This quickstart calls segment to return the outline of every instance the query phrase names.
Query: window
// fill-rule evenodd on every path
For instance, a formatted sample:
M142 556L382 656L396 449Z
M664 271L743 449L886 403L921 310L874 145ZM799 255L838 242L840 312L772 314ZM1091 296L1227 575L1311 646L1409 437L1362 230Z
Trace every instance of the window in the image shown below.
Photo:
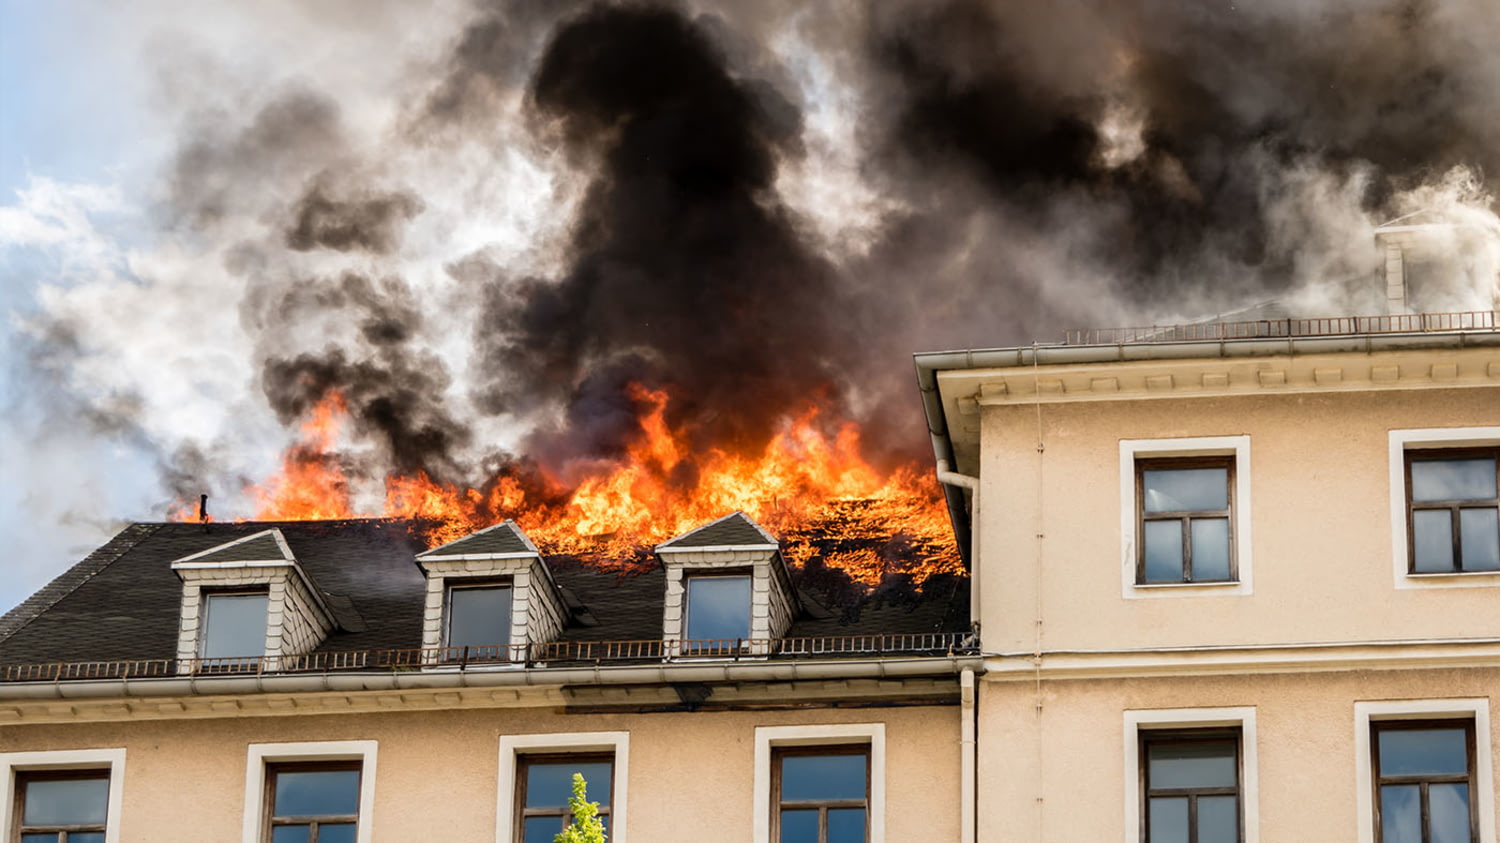
M497 843L549 843L571 818L568 812L572 773L577 772L585 777L589 801L598 802L611 843L627 843L627 814L629 771L629 732L583 732L557 734L501 735L497 801Z
M501 657L510 643L512 610L512 589L507 585L492 583L450 585L447 590L447 610L445 614L447 624L446 645L451 648L467 648L478 651L478 655Z
M267 629L268 594L263 591L254 593L210 593L204 595L199 656L206 659L260 657L264 655Z
M1382 843L1467 843L1479 839L1478 809L1474 795L1474 721L1407 721L1372 722L1371 751L1374 787L1375 821Z
M110 777L107 770L24 771L16 776L15 812L18 817L17 838L22 843L103 843L107 825Z
M1482 449L1406 450L1405 463L1408 529L1408 573L1419 574L1500 571L1500 447Z
M1143 584L1212 582L1229 582L1235 579L1233 532L1233 459L1226 457L1139 460L1136 464L1137 498L1140 519L1137 582Z
M118 843L125 756L125 749L90 749L34 752L0 753L0 828L5 834L5 840L29 843Z
M747 575L698 575L688 577L686 585L686 610L684 638L690 641L749 639L751 623L751 577Z
M599 803L599 814L607 833L610 826L609 818L613 780L613 757L601 754L521 755L516 804L521 807L517 817L516 840L520 843L550 843L574 819L568 805L572 792L572 778L575 773L582 775L587 785L587 800Z
M252 744L248 751L243 841L247 843L368 843L372 839L374 782L377 750L376 741L333 741L304 743Z
M1152 843L1234 843L1241 840L1241 799L1238 731L1199 730L1186 732L1145 730L1141 732L1142 788L1145 821L1143 839Z
M884 843L885 747L884 724L845 724L757 727L755 733L754 819L751 832L754 843Z
M797 747L776 749L773 760L773 839L782 843L864 843L868 838L869 808L869 752L864 745L840 747Z
M1122 596L1128 599L1168 598L1188 594L1207 596L1240 596L1253 594L1251 555L1250 437L1234 436L1147 440L1120 440L1121 560Z

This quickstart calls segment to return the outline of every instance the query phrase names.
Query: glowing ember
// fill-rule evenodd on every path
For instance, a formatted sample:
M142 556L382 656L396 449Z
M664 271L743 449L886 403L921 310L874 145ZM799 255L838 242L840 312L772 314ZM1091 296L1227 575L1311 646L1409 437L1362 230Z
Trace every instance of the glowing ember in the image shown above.
M797 568L816 558L826 567L841 570L857 583L872 587L888 574L908 574L916 584L936 574L963 574L938 488L912 465L882 477L862 456L859 427L852 423L823 425L815 405L789 421L760 454L752 459L713 449L693 456L694 479L685 486L677 470L690 451L682 431L672 431L666 416L668 393L633 385L631 397L648 409L639 421L639 436L617 463L593 471L570 489L540 472L495 477L480 490L436 482L423 473L386 477L383 513L356 513L349 482L336 456L339 433L348 413L342 397L333 392L318 403L301 429L300 441L285 453L281 472L264 485L249 488L260 520L298 520L381 515L433 524L424 536L431 546L451 541L506 518L514 518L544 553L580 556L606 565L641 562L652 545L740 509L782 539L786 560Z

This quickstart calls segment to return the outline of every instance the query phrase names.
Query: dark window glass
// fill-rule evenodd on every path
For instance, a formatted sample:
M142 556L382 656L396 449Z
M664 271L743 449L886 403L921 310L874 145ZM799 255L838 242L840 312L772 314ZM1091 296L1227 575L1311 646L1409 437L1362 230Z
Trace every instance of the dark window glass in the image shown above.
M273 843L340 843L354 840L358 817L361 769L357 762L327 762L300 764L276 764L268 768L269 821L267 839Z
M16 832L23 843L38 841L58 842L61 833L66 832L66 840L76 843L103 842L107 822L109 779L107 771L82 770L21 772L17 774L15 798L20 821Z
M698 576L687 579L685 638L690 640L733 639L748 638L750 634L751 580L750 576Z
M868 834L869 754L866 746L793 748L777 750L773 760L773 799L777 832L774 838L783 843L864 843Z
M1233 512L1232 489L1234 466L1232 457L1142 459L1137 462L1138 528L1137 583L1151 584L1203 582L1234 582L1237 577L1233 547Z
M1471 843L1478 835L1478 816L1472 797L1475 734L1472 721L1392 721L1372 723L1372 763L1375 772L1376 818L1381 843Z
M607 830L612 799L613 771L612 755L529 755L521 757L517 801L521 808L518 819L520 843L549 843L573 820L568 801L572 795L572 778L575 773L582 775L586 783L588 801L598 803L600 816Z
M1141 737L1146 828L1145 839L1151 843L1237 843L1241 833L1240 806L1239 733L1214 730L1195 732L1143 732Z
M1409 571L1416 574L1500 571L1500 453L1500 448L1408 451L1406 456L1409 541Z
M232 658L255 657L264 655L267 621L268 596L264 593L249 594L208 594L204 603L202 658Z
M488 585L484 586L453 586L449 588L448 603L448 632L447 647L504 647L510 643L512 608L512 592L509 586Z

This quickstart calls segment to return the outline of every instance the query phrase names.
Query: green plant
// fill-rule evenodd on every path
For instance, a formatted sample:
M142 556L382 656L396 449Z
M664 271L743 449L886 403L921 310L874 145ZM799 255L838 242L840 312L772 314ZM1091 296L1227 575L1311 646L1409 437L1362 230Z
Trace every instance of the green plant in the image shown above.
M572 778L572 795L569 800L569 808L573 818L572 823L554 838L554 843L606 843L606 837L602 822L598 815L598 803L587 801L587 783L581 774L575 773Z

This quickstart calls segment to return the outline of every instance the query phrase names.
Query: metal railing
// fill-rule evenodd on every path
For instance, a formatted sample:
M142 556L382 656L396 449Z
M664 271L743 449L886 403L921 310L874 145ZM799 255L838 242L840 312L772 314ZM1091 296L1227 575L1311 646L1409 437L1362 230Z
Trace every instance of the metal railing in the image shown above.
M1295 318L1241 321L1209 322L1180 325L1094 329L1067 331L1064 342L1069 345L1102 345L1287 338L1370 334L1435 333L1464 331L1490 331L1500 329L1500 311L1461 312L1315 318Z
M514 666L535 669L570 666L666 662L681 660L756 660L829 659L843 657L909 657L971 655L978 652L978 641L969 633L923 633L758 639L728 639L535 642L531 644L325 652L261 657L123 660L0 665L0 683L84 680L106 680L220 675L315 674L349 671L397 672Z

